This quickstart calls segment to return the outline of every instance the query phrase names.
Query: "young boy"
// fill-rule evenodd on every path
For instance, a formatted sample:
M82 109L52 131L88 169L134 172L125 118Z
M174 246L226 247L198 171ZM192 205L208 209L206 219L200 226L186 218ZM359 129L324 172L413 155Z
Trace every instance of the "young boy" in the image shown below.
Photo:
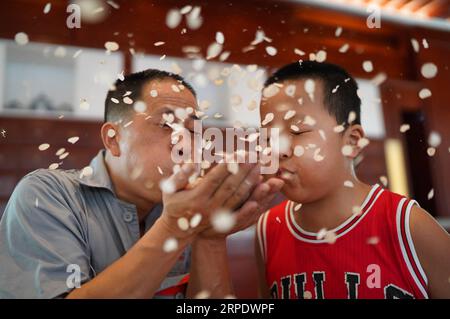
M450 298L450 236L435 220L414 201L383 188L378 184L370 186L358 180L354 170L353 161L367 143L360 121L360 100L357 94L357 84L346 71L335 65L310 61L286 65L276 72L266 81L261 106L262 127L280 128L280 162L277 176L286 182L281 191L288 199L262 215L257 224L257 240L256 250L260 272L260 292L262 297L283 298L441 298Z

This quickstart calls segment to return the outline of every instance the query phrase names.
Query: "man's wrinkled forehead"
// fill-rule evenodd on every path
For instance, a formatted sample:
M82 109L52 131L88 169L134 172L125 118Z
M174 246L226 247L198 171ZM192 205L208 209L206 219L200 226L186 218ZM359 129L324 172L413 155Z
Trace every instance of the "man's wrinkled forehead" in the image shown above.
M171 96L158 96L158 97L146 99L147 107L152 111L157 111L160 109L169 109L174 110L178 108L188 108L197 109L197 103L195 99L188 99L181 96L177 97Z

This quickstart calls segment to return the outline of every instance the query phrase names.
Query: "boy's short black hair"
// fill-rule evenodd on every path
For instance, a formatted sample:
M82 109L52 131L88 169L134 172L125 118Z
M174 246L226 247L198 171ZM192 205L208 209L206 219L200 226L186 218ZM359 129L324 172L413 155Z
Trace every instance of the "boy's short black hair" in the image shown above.
M157 80L172 79L177 81L190 91L196 98L196 93L192 86L184 80L184 78L177 74L155 69L148 69L143 71L130 74L125 76L123 80L118 79L115 83L113 88L108 91L105 101L104 118L104 122L113 121L117 121L123 118L126 113L133 110L133 104L127 104L123 102L124 96L127 92L132 92L127 96L134 102L136 102L142 98L143 91L143 86L150 81ZM111 101L115 98L115 102Z
M324 98L323 102L330 114L335 117L338 124L343 124L346 128L348 125L347 121L351 111L355 112L355 119L351 124L361 124L360 117L361 101L357 93L358 86L355 80L342 68L336 65L329 63L321 63L314 61L300 61L283 66L269 77L266 81L264 85L266 87L274 83L279 83L287 80L304 79L309 78L319 80L323 83ZM335 88L335 93L332 92Z

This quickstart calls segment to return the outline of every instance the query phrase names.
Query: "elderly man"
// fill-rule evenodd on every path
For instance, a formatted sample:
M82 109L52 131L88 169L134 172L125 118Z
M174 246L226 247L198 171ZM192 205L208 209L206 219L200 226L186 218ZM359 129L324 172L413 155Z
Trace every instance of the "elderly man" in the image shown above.
M230 173L225 164L218 164L191 187L190 182L195 171L195 165L186 163L174 170L171 154L172 123L177 120L176 109L184 109L189 116L179 121L186 129L192 129L197 102L194 89L179 76L158 70L148 70L126 76L123 81L118 80L108 93L105 103L105 122L100 130L104 147L92 161L89 167L82 170L54 170L40 169L29 174L20 181L9 201L0 224L0 298L141 298L158 297L173 298L192 297L201 291L208 291L212 297L222 297L232 293L226 255L226 236L250 226L267 207L284 182L275 178L262 183L258 164L240 164L237 174ZM224 208L232 211L236 219L235 226L226 233L220 233L210 226L209 218L214 211ZM163 179L170 189L162 193L160 185Z

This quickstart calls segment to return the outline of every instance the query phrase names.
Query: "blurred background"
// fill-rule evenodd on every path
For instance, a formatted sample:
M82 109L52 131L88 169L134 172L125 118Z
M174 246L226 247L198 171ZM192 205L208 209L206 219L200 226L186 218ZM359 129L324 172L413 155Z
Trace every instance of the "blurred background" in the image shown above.
M224 127L236 125L259 126L258 110L261 86L268 74L284 64L300 60L328 61L343 66L358 80L362 102L362 123L370 140L358 164L358 176L367 183L379 183L391 190L414 198L449 231L450 227L450 106L450 5L448 0L296 0L288 1L254 0L226 1L76 0L2 0L0 4L0 217L17 182L27 173L38 168L81 168L87 165L101 147L99 131L102 121L104 100L109 86L124 74L151 68L157 68L180 74L193 84L198 93L200 108L208 114L207 124ZM256 275L253 254L253 230L248 230L229 238L230 261L238 297L256 297Z

